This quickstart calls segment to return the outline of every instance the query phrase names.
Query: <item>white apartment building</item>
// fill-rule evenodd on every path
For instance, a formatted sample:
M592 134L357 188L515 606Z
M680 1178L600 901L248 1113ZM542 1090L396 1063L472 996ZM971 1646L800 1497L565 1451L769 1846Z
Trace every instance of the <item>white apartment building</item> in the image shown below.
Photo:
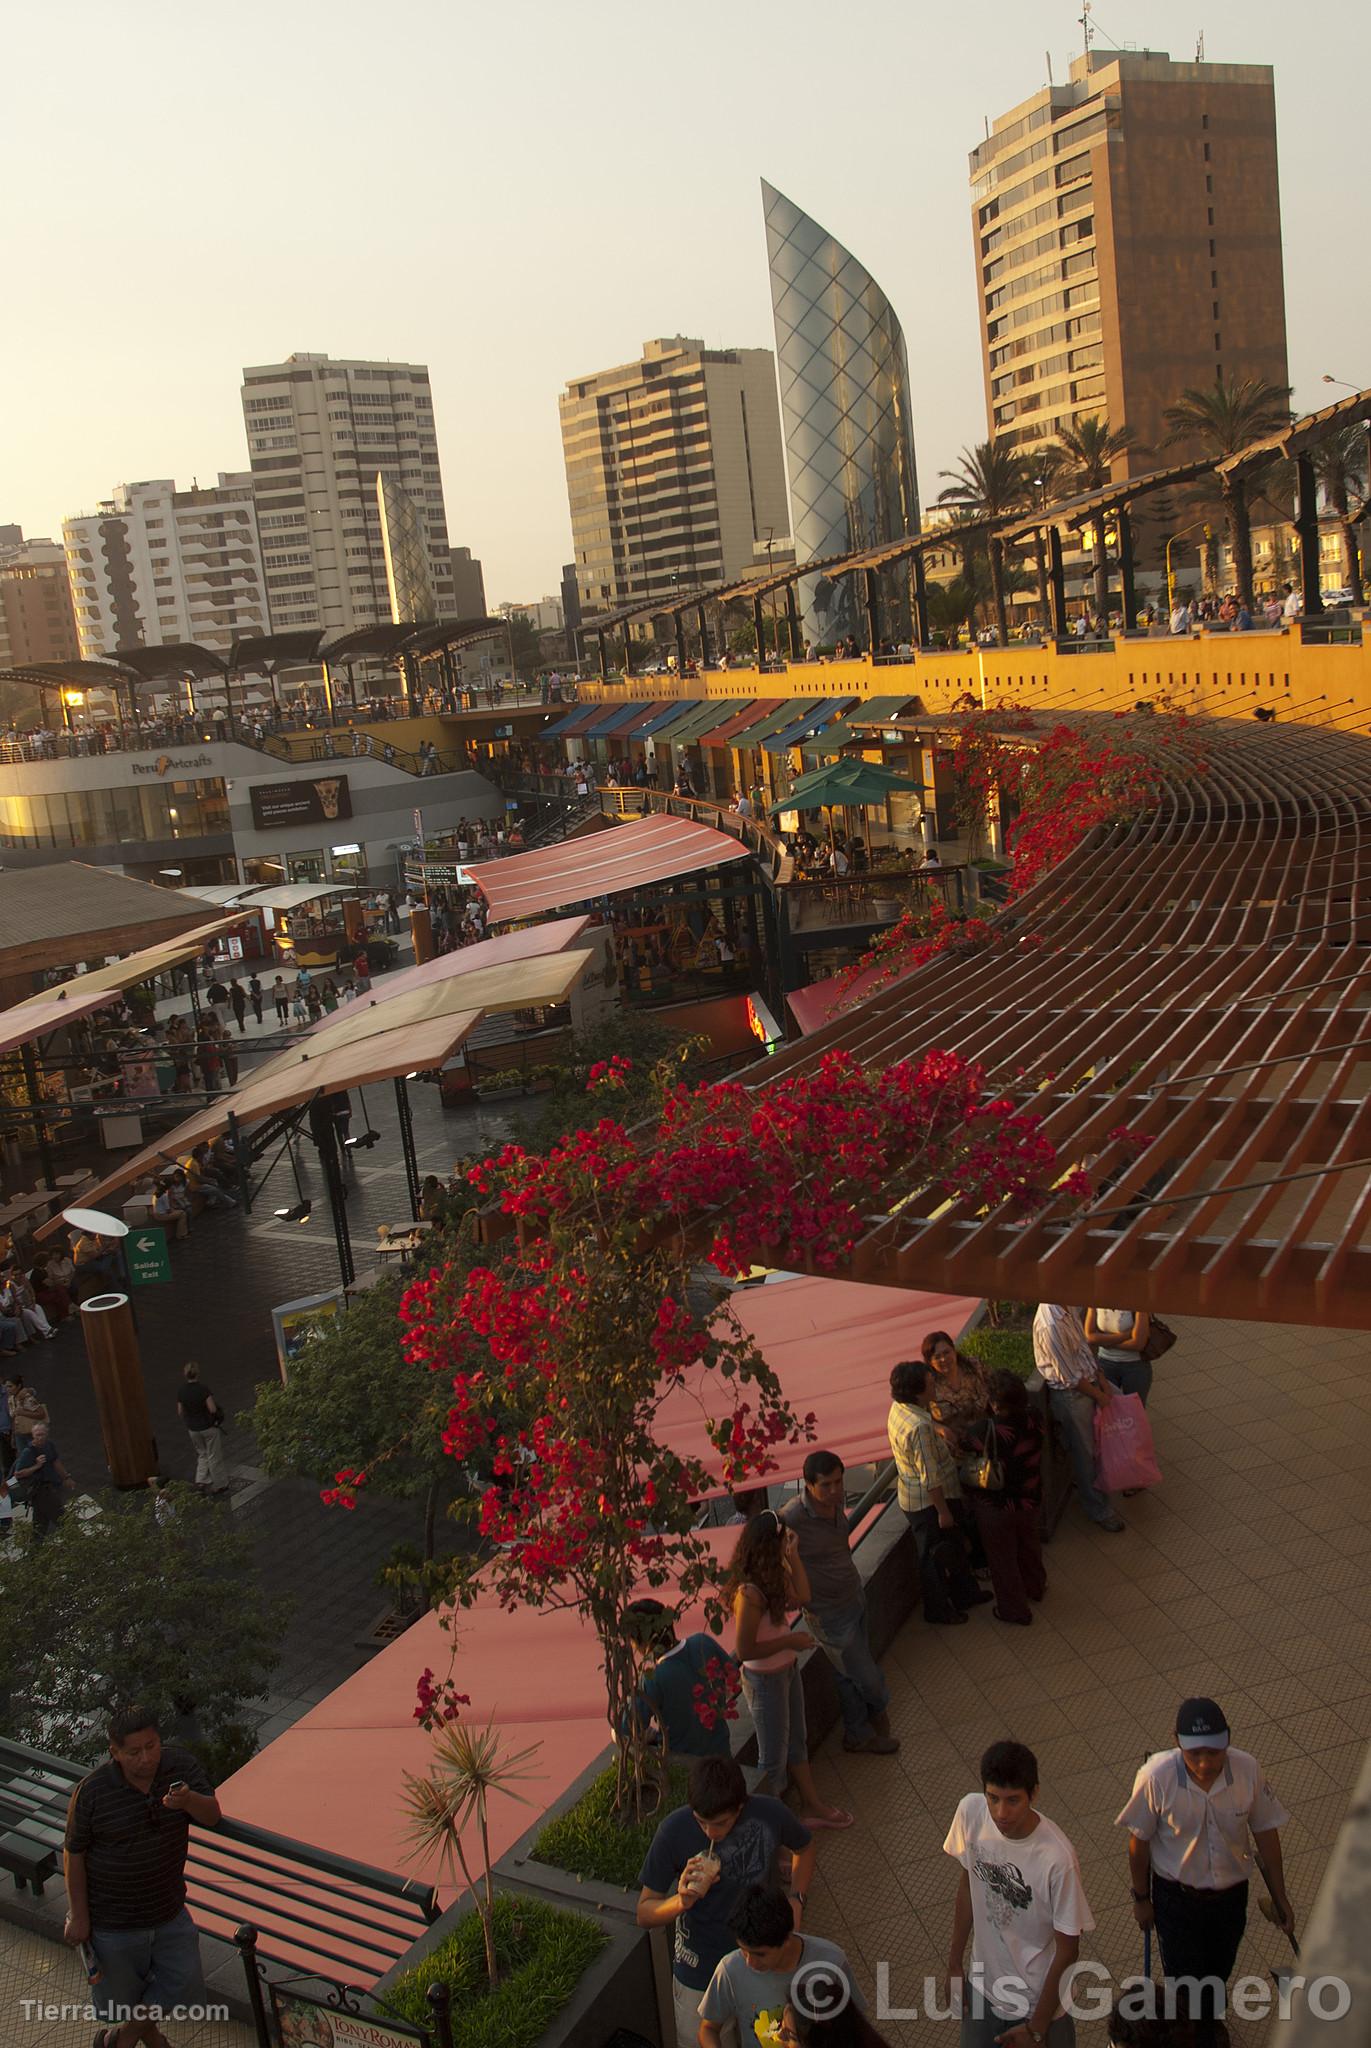
M701 340L678 336L647 341L639 360L571 381L559 401L579 600L585 617L652 598L665 597L752 574L757 546L791 531L774 357L763 349L707 350Z
M295 353L282 363L244 369L242 402L274 630L319 626L330 633L350 631L392 619L377 490L378 475L407 492L421 518L438 618L453 617L453 576L428 368L422 365L332 359L325 354Z
M82 658L95 659L126 649L190 642L214 649L227 649L236 637L268 633L271 624L255 515L252 477L246 473L220 473L215 487L180 490L167 478L122 485L94 512L63 520L63 539Z

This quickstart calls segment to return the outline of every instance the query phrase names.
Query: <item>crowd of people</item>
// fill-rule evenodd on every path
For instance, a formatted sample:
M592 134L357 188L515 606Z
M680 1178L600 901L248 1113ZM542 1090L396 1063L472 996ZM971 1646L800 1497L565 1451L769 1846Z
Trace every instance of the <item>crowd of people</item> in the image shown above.
M802 1490L777 1512L762 1488L735 1496L739 1531L724 1582L731 1626L726 1644L702 1629L678 1639L676 1616L657 1599L640 1599L630 1612L640 1687L630 1713L641 1736L690 1761L688 1801L659 1824L640 1873L637 1921L671 1933L677 2048L756 2040L880 2048L849 1960L839 1945L809 1930L819 1839L855 1825L852 1813L824 1799L810 1766L800 1657L819 1650L833 1669L846 1751L886 1758L900 1752L890 1718L890 1687L873 1651L862 1579L850 1547L843 1461L817 1449L805 1459ZM1269 1914L1293 1939L1279 1832L1289 1818L1255 1758L1233 1745L1227 1717L1212 1698L1179 1703L1173 1745L1149 1757L1120 1791L1121 1875L1138 1929L1159 1938L1164 1982L1181 2029L1151 2034L1117 2010L1110 2037L1121 2048L1190 2043L1191 2048L1222 2041L1226 1989L1248 1918L1249 1879L1258 1870L1270 1896ZM1040 1539L1044 1426L1019 1375L986 1371L942 1330L928 1333L920 1357L893 1368L889 1436L899 1478L899 1499L915 1541L926 1621L947 1624L986 1604L1001 1622L1026 1625L1048 1592ZM1039 1806L1039 1764L1022 1741L993 1742L979 1761L978 1788L952 1814L943 1849L957 1867L948 1887L945 1985L963 2048L1069 2048L1074 2040L1070 1972L1094 1923L1072 1842ZM1041 1309L1034 1344L1053 1408L1087 1378L1086 1357L1067 1353L1063 1317L1087 1354L1091 1387L1147 1394L1148 1319L1142 1311ZM731 1753L727 1704L740 1689L756 1734L756 1766L746 1773Z

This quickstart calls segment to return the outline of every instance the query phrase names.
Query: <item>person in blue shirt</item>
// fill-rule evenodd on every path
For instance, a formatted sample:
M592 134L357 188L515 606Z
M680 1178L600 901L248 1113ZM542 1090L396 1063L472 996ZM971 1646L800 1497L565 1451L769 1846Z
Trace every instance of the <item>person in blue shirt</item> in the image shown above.
M687 1756L728 1755L731 1747L727 1709L738 1692L736 1665L730 1653L707 1632L695 1632L677 1642L674 1612L658 1600L647 1598L633 1602L628 1609L635 1650L642 1660L640 1685L628 1713L637 1715L642 1728L652 1740L654 1722L670 1754Z

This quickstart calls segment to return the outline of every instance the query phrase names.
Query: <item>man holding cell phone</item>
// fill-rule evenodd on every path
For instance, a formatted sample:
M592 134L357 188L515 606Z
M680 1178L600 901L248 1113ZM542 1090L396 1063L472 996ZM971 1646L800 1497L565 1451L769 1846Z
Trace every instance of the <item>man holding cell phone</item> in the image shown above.
M145 2015L102 2027L94 2048L156 2048L164 2040L157 2016L204 2000L198 1936L186 1906L185 1868L191 1824L215 1827L222 1813L204 1768L190 1750L162 1742L154 1712L136 1706L115 1714L108 1727L110 1759L78 1783L70 1801L65 1838L65 1876L69 1903L64 1932L67 1942L94 1953L86 1959L97 2009L106 2020L136 2008Z

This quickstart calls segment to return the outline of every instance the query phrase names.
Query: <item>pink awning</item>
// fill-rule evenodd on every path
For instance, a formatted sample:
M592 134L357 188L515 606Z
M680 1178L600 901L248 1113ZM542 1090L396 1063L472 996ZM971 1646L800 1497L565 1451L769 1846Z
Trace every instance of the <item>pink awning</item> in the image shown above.
M807 1037L887 984L890 978L888 966L879 963L859 974L844 990L837 976L829 977L789 992L786 1001L803 1034Z
M833 1450L850 1466L882 1461L888 1456L889 1373L894 1363L919 1356L923 1335L938 1328L960 1338L979 1304L972 1298L865 1285L820 1277L794 1276L735 1291L732 1306L778 1375L790 1406L801 1417L811 1412L817 1417L817 1439L775 1449L777 1469L765 1476L768 1485L799 1478L808 1452L817 1447ZM724 1491L721 1460L705 1434L702 1400L711 1394L707 1374L698 1369L665 1399L658 1412L657 1430L660 1440L720 1476L716 1492Z
M747 857L748 849L728 835L688 818L653 814L603 832L471 867L469 872L485 898L493 921L502 922L656 883Z

